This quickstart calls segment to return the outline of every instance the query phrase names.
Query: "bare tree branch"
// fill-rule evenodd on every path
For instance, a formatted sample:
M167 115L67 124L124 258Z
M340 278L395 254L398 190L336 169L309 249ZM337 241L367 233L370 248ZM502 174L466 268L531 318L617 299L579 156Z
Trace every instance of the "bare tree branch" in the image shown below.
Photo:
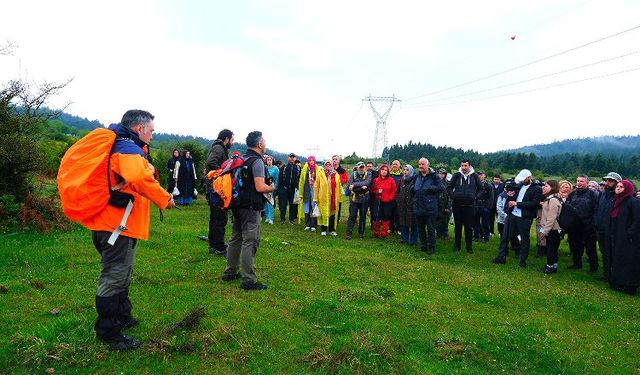
M15 46L14 44L10 42L6 42L4 45L0 45L0 55L11 55Z

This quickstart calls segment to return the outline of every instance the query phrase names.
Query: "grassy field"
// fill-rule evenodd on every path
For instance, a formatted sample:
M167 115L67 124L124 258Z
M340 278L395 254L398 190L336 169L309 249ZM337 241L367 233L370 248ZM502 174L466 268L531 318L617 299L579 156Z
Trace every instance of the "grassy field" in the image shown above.
M344 240L344 217L336 239L302 231L300 226L263 225L261 243L257 259L257 274L270 288L262 292L244 292L237 281L226 283L220 279L225 261L207 254L206 244L196 238L207 231L208 207L200 200L193 207L167 212L162 224L153 212L151 240L139 244L130 296L141 325L128 332L144 341L141 349L131 352L112 352L93 337L94 299L100 260L91 243L89 231L79 227L75 231L46 234L22 233L0 237L0 372L23 374L54 373L241 373L297 373L560 374L640 374L640 298L619 294L582 271L569 271L566 244L562 248L559 274L545 275L536 272L545 260L531 257L529 269L520 269L511 257L505 267L488 263L497 250L497 238L486 244L475 244L475 254L453 253L451 242L438 242L436 255L429 257L391 237L385 240L361 239ZM198 307L204 308L205 316L194 326L173 330L169 328Z

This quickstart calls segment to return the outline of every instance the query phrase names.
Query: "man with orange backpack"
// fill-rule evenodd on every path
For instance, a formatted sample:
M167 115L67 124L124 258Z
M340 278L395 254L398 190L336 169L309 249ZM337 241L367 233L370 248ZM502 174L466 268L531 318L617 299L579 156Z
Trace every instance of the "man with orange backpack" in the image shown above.
M66 214L92 231L93 244L101 256L102 267L96 295L96 308L98 316L95 326L96 335L113 349L118 350L134 349L140 346L140 342L134 338L123 335L122 330L137 325L138 321L131 314L132 305L128 295L132 274L137 241L149 239L150 201L162 210L176 207L172 195L166 191L155 178L155 168L149 163L148 146L154 130L153 115L146 111L130 110L123 115L121 123L110 125L109 130L115 133L115 137L105 129L98 129L77 142L78 148L71 147L61 162L58 180L62 204ZM82 194L68 188L72 179L80 180L85 173L78 165L67 161L87 159L81 145L92 141L93 133L106 135L114 143L105 149L102 163L108 166L102 171L98 165L95 170L107 173L108 186L96 186L98 193L85 190ZM94 212L85 212L83 216L74 215L74 207L82 207L84 203L78 202L93 196L101 200L105 194L105 203Z

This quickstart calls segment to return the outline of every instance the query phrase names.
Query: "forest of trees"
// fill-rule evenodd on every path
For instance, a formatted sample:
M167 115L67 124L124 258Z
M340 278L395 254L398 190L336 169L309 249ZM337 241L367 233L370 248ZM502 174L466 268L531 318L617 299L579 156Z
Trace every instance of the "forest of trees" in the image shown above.
M579 146L571 142L573 151L546 156L540 156L532 152L527 153L504 151L484 154L471 150L465 150L427 144L410 142L405 145L394 145L384 150L385 159L392 160L415 161L423 156L428 157L432 165L441 165L446 166L450 169L457 169L461 159L466 158L470 160L476 169L483 169L490 173L494 172L505 173L516 173L521 169L526 168L534 171L538 171L537 175L550 176L575 176L580 173L595 177L602 176L611 171L615 171L626 177L637 178L640 174L640 146L630 149L624 154L613 152L619 148L610 147L609 149L601 148L600 153L590 153L580 154L576 150L589 150L583 146Z

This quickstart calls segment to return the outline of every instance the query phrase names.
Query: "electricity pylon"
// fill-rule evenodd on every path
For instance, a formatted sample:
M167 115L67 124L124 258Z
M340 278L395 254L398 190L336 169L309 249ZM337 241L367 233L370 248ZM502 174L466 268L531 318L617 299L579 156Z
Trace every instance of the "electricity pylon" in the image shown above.
M390 112L395 102L400 102L401 100L396 98L395 95L388 97L374 97L370 95L362 100L364 101L368 101L374 114L376 121L376 128L375 130L372 154L373 158L380 157L382 152L388 145L387 138L387 127L386 122ZM373 102L386 102L389 106L381 115L375 107ZM379 151L380 155L378 155Z

